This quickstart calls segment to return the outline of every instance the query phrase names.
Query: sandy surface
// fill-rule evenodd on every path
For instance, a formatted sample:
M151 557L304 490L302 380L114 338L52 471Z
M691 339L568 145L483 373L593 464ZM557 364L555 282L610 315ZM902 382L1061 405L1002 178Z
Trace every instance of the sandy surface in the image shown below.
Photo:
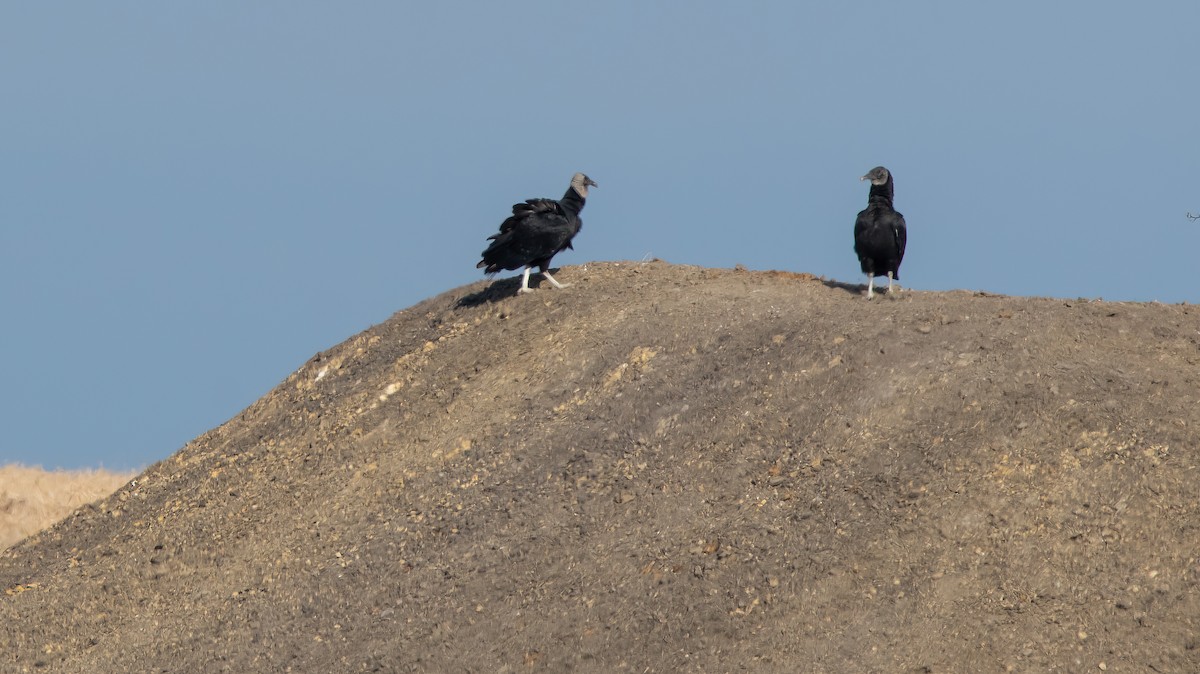
M1198 485L1200 317L1194 307L909 291L868 303L856 288L789 273L705 269L654 262L566 266L555 277L572 286L515 296L516 279L470 285L431 299L313 358L262 400L148 471L114 496L0 556L0 671L129 672L562 672L1200 672L1200 490Z

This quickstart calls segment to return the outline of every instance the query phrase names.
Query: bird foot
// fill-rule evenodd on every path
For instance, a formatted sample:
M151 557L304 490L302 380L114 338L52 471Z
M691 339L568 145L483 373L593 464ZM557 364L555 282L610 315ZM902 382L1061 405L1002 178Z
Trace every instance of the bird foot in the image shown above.
M517 292L520 294L528 293L533 292L533 289L532 289L528 287L520 287Z
M560 283L552 276L547 271L543 271L542 276L554 287L560 289L566 287L571 284Z

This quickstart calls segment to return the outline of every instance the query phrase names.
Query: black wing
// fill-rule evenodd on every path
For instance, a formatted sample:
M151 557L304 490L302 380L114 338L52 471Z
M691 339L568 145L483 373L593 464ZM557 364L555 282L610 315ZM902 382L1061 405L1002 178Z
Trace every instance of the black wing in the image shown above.
M517 226L523 219L531 216L550 215L566 216L558 202L551 199L538 198L536 199L529 199L524 202L512 205L512 211L513 215L502 222L498 234L488 237L493 239Z
M892 270L899 279L898 271L906 245L906 226L902 215L887 207L874 205L860 212L856 220L854 232L854 249L859 258L864 273L879 275Z
M544 261L548 264L549 259L559 251L568 246L575 231L571 222L553 200L530 200L525 204L514 205L514 215L505 220L499 233L488 237L493 241L484 252L478 267L486 269L487 273L493 273L502 269L517 269L523 266Z
M888 219L896 249L898 262L903 259L905 252L907 238L906 227L906 223L902 215L899 212L893 211L891 213L894 217Z

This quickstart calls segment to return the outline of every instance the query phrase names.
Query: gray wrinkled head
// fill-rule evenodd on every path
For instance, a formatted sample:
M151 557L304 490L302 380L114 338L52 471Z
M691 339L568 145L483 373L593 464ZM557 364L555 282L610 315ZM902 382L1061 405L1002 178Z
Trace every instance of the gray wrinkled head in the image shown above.
M859 180L870 180L871 184L879 186L887 183L890 175L889 171L885 167L877 166L869 171L866 175L862 176Z
M588 196L588 186L599 186L593 180L583 173L575 173L571 181L571 187L580 197L585 198Z

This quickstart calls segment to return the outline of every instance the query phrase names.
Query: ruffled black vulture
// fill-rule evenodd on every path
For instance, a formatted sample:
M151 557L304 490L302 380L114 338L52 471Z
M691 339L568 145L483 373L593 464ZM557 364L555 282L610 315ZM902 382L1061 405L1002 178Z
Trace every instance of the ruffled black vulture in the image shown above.
M906 224L902 215L893 209L894 182L889 170L879 165L860 178L871 182L867 208L858 213L854 231L854 249L859 259L862 272L868 277L867 299L873 298L874 277L884 275L888 276L888 293L892 291L893 280L899 280L898 272L906 248Z
M556 288L566 287L549 274L548 269L553 256L565 248L572 248L572 239L580 230L582 223L579 214L585 204L589 186L596 187L596 183L583 173L575 173L563 198L557 201L549 199L530 199L512 206L513 214L500 225L500 231L488 238L493 241L482 254L482 260L476 265L488 274L525 267L520 292L529 292L528 282L531 268L538 265L541 274Z

